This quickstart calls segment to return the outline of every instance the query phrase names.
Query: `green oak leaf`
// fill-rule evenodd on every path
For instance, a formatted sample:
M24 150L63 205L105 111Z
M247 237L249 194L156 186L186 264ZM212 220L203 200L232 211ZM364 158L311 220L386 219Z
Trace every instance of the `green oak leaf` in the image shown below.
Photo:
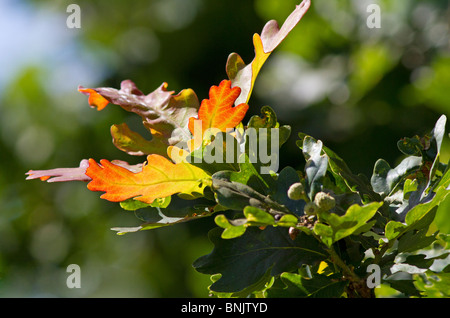
M392 169L388 163L384 159L379 159L375 164L372 177L371 178L371 183L374 190L376 192L383 195L388 195L396 186L402 179L413 172L418 170L422 164L422 157L412 156L404 159L399 165Z
M156 199L150 204L140 201L134 199L130 199L120 202L120 206L125 210L129 211L133 211L144 208L151 207L167 208L171 201L171 196L169 196L165 198L158 198Z
M430 192L428 198L425 202L419 203L406 213L405 221L401 222L393 220L387 223L385 229L385 235L388 240L393 240L410 231L419 230L424 228L428 228L431 223L434 219L439 204L444 201L450 192L447 189L450 184L450 170L445 173L437 185L435 192Z
M247 228L251 226L254 226L263 228L267 226L278 226L291 227L296 226L298 222L298 218L291 214L286 214L282 216L276 221L275 218L272 214L258 208L251 206L246 206L243 212L244 216L243 218L229 219L223 214L217 215L215 218L215 223L224 230L221 235L223 239L229 239L238 237L244 234Z
M363 200L366 196L371 201L380 201L381 197L377 193L373 191L372 187L366 177L360 174L358 175L354 175L343 159L338 156L337 154L327 147L322 145L322 150L328 158L328 170L332 175L336 183L336 185L342 193L358 192ZM303 150L304 139L309 138L315 140L314 138L303 133L298 134L300 140L295 141L298 147Z
M210 289L219 292L238 292L258 282L269 270L272 277L287 271L293 270L304 264L313 264L324 260L327 256L316 239L301 232L294 241L290 239L286 228L268 226L264 231L254 227L248 228L244 235L234 239L226 240L221 239L222 229L216 228L210 231L209 237L215 246L211 253L201 257L194 262L194 268L201 273L210 274L222 274L221 278L211 285Z
M111 229L120 235L128 233L159 228L198 219L204 217L209 216L214 212L210 208L212 202L203 198L187 201L182 199L177 196L173 196L169 203L161 201L159 207L156 202L154 207L148 206L145 208L139 208L134 212L137 218L144 222L144 223L139 226L133 227L115 227ZM131 208L131 202L127 202L125 205L127 208Z
M316 223L314 227L314 232L319 235L322 241L329 247L334 243L343 238L354 234L358 234L369 230L375 221L367 222L374 216L378 209L382 206L382 202L375 202L362 206L355 204L350 207L343 216L332 213L320 213L319 218L320 222Z
M420 292L422 297L433 298L450 298L450 273L446 272L436 273L430 270L425 273L425 276L419 275L414 275L414 285Z
M305 190L311 200L314 200L315 194L321 191L323 186L322 183L328 168L328 158L326 155L322 155L322 147L323 145L321 141L317 141L309 137L305 137L303 141L303 153L306 160L305 170L306 178L305 176L306 184Z
M278 284L267 290L268 297L296 298L300 297L315 298L338 298L342 296L348 283L348 281L341 280L339 275L332 275L316 274L311 277L307 277L303 275L294 273L285 272L280 275L281 283Z

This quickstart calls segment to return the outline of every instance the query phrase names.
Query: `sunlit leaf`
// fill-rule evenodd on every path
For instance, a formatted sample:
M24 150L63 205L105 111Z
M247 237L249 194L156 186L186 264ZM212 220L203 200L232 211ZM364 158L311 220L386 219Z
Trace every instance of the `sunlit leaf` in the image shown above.
M216 130L224 132L237 126L243 119L249 107L246 103L241 103L233 108L233 106L241 91L240 87L235 87L231 88L231 81L224 80L217 86L211 86L209 93L209 99L203 100L198 112L198 118L192 117L189 120L189 129L195 136L195 124L196 120L200 124L202 136L208 129L212 130L216 129Z
M84 93L89 95L89 99L95 101L94 106L100 108L103 104L98 104L98 100L102 101L106 100L113 104L118 105L129 112L133 112L141 116L144 125L151 133L153 138L159 138L158 143L163 143L167 145L174 145L180 142L186 142L192 138L188 128L189 117L196 116L199 106L198 98L192 89L187 89L183 90L175 96L173 91L167 91L168 84L164 83L158 88L152 92L146 95L138 89L134 82L127 80L122 81L120 90L106 87L91 89L80 88L79 90Z
M85 174L86 170L89 166L89 162L87 159L83 159L80 163L79 167L73 168L58 168L46 170L31 170L26 173L28 175L27 180L35 179L40 178L42 181L53 182L84 181L86 182L93 180ZM123 161L117 160L113 160L112 163L123 168L132 172L136 172L142 170L142 164L131 165Z
M31 170L26 173L28 175L26 179L29 180L38 178L42 181L53 182L78 181L90 181L91 179L84 174L86 170L89 165L88 159L83 159L80 163L79 167L73 168L58 168L47 170Z
M92 191L97 191L106 192L100 197L110 201L119 202L132 198L147 203L151 203L158 198L164 198L173 194L178 193L190 195L197 193L202 193L204 189L210 181L210 177L202 170L185 162L174 164L167 159L159 155L148 155L147 162L143 167L141 172L133 173L106 160L101 160L100 165L92 159L89 160L89 166L86 171L86 175L93 179L87 186Z
M255 56L253 60L250 64L245 65L241 57L236 52L229 55L226 68L228 77L232 82L232 87L236 86L240 87L242 91L235 103L247 103L251 95L256 78L263 65L269 56L279 45L297 24L310 7L310 0L304 0L301 4L297 5L295 10L291 13L280 28L276 21L272 20L266 23L260 35L256 33L253 37Z
M419 275L415 275L414 279L415 279L414 283L415 287L419 290L422 296L429 298L450 298L450 273L446 272L436 273L430 270L425 273L425 276Z
M102 96L93 89L88 88L84 88L80 86L78 90L82 93L88 96L89 96L88 101L89 105L96 108L99 111L105 108L109 103L109 101Z
M374 202L364 206L355 205L351 206L343 216L332 213L325 213L319 214L320 222L316 223L314 228L314 232L321 237L322 241L328 246L330 246L335 242L343 238L353 234L359 234L363 230L369 230L370 228L367 224L373 225L373 223L367 223L375 214L382 203Z

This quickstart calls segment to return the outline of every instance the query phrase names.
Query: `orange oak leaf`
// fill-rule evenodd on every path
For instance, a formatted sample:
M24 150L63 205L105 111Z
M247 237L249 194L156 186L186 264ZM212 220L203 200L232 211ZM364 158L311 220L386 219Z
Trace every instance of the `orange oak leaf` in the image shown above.
M239 96L242 90L238 87L231 88L231 81L227 80L223 80L218 86L211 86L209 93L209 99L204 99L201 104L198 113L198 119L192 116L189 120L189 129L195 138L196 133L195 129L196 123L201 123L201 131L202 136L205 131L209 129L216 129L225 132L229 128L234 128L242 121L249 107L246 103L242 103L234 107L233 106L235 101Z
M99 111L105 108L109 103L109 101L102 96L93 89L89 88L84 88L80 86L78 89L79 91L80 92L88 96L89 96L88 101L89 105L93 107L96 107L98 111Z
M203 193L203 189L210 183L211 177L203 170L184 161L175 164L161 155L153 154L147 157L147 163L144 164L141 171L134 173L120 166L114 164L107 160L100 160L100 165L93 159L89 159L89 166L86 170L86 175L93 180L88 184L88 190L106 192L100 197L113 202L119 202L133 198L136 200L151 204L156 198L164 198L177 193L189 195L195 195L195 193Z

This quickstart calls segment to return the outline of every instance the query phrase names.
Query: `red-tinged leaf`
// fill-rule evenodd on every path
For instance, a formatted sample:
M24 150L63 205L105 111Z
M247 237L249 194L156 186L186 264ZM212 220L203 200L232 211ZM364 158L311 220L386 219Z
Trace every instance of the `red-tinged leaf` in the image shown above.
M85 175L85 171L89 165L88 160L84 159L80 162L79 167L73 168L59 168L47 170L37 170L35 171L31 170L26 173L28 176L26 180L36 179L40 179L41 181L54 182L77 181L84 181L86 182L92 180L87 176Z
M144 126L150 131L154 142L168 146L177 144L181 142L186 142L192 138L188 128L189 118L197 115L199 104L198 99L194 91L190 89L185 89L175 96L173 91L167 91L167 83L163 83L159 88L147 95L141 92L131 80L126 80L121 83L121 89L107 88L83 89L86 92L90 92L90 98L96 94L113 104L121 106L125 110L136 113L142 118ZM137 148L132 151L137 153ZM140 151L145 153L145 149ZM160 152L157 153L164 155Z
M26 180L39 179L42 181L53 182L83 181L86 182L93 180L85 174L86 170L89 166L89 162L87 159L83 159L80 163L79 167L71 168L58 168L47 170L31 170L26 173L27 177ZM137 172L142 170L142 164L130 165L123 161L117 160L113 160L112 163L125 169L131 172Z
M298 23L309 8L311 3L310 0L304 0L301 4L296 6L296 8L285 21L280 29L278 23L274 20L267 22L262 31L261 36L256 33L253 37L253 42L255 50L255 56L253 60L250 64L246 65L240 56L236 53L229 54L226 67L227 74L232 83L233 88L236 86L241 88L241 95L237 98L236 103L247 103L250 98L257 75L268 57L293 29Z
M88 102L90 106L95 107L99 111L105 108L109 103L109 101L104 98L94 90L87 88L80 87L77 89L82 93L89 96Z
M158 198L163 198L177 193L191 195L198 193L203 193L203 189L210 183L210 176L201 169L194 166L186 162L182 162L175 164L164 157L159 155L154 154L147 157L147 161L140 172L133 173L126 169L112 163L107 160L101 160L99 164L92 159L89 160L89 166L85 173L93 180L88 185L88 190L106 192L100 197L113 202L119 202L133 198L142 202L151 203Z
M202 101L198 114L198 119L192 117L189 121L189 129L194 136L196 135L195 126L196 121L201 121L201 131L202 135L207 129L216 129L224 132L237 126L243 119L249 107L246 103L242 103L234 107L233 106L241 91L239 87L235 87L231 88L231 81L227 80L223 80L218 86L212 86L209 93L209 98Z

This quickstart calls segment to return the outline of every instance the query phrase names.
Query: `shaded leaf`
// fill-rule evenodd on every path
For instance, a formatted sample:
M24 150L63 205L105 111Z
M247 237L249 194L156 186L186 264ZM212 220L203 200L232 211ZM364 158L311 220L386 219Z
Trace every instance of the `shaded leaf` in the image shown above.
M120 206L125 210L130 211L137 211L135 210L151 207L165 208L170 204L171 200L171 196L169 196L165 198L160 198L156 199L150 204L136 200L132 199L130 199L120 202Z
M261 111L262 117L255 115L251 117L248 123L248 126L244 133L245 145L245 152L249 157L251 162L255 162L260 168L261 174L269 174L277 172L279 165L279 150L283 144L287 141L291 133L291 127L287 125L279 126L275 112L268 106L262 106Z
M255 115L251 117L248 123L248 127L259 128L275 128L279 126L279 123L278 123L276 114L271 107L267 106L262 106L261 111L262 117Z
M113 125L111 128L111 134L113 138L113 144L119 149L131 155L135 155L139 156L142 155L157 154L167 156L167 144L160 139L155 136L150 141L144 138L139 134L131 130L130 129L127 124L124 123L119 125Z
M286 213L291 213L287 207L273 199L270 194L275 185L275 180L272 176L259 174L250 162L246 161L240 163L240 172L226 171L219 171L212 176L212 188L216 195L216 199L221 206L233 210L242 210L247 206L252 206L267 211L272 210L282 215Z
M341 280L339 275L329 275L331 276L317 274L312 277L305 277L302 275L294 273L284 272L280 277L283 284L278 286L276 288L272 288L267 291L269 297L297 297L320 298L337 298L343 295L345 288L349 282Z
M444 253L435 257L429 257L426 255L422 254L412 255L408 255L403 263L405 263L419 268L426 269L430 268L436 260L441 260L447 258L450 253L450 252L444 252Z
M174 195L166 207L167 201L163 201L163 203L155 204L157 200L153 203L144 208L140 208L134 212L137 218L144 222L140 225L135 227L116 227L112 228L113 231L117 231L117 234L121 235L135 232L160 228L186 222L209 216L214 212L209 208L210 203L202 198L188 201L181 199Z
M390 169L388 163L381 159L376 162L371 181L375 191L385 196L389 194L389 197L385 200L390 202L390 210L395 211L394 218L398 221L403 222L407 213L418 205L428 202L433 199L434 193L433 189L437 188L440 182L437 176L438 172L444 174L445 166L440 163L440 149L442 144L442 140L445 132L446 116L443 115L438 119L433 130L428 134L423 137L405 138L399 141L398 146L402 152L415 155L418 151L421 156L410 156L406 158L394 169ZM414 184L414 190L409 185L407 179L413 180ZM398 192L403 185L403 192Z
M288 197L288 191L290 186L295 183L300 182L299 176L297 172L294 168L290 167L286 167L282 169L277 177L276 181L270 188L271 190L269 194L273 200L286 207L289 211L298 216L304 215L304 210L305 200L293 200Z
M419 291L415 288L414 284L413 275L409 274L405 272L397 272L392 275L389 276L383 280L383 281L387 283L393 288L399 291L405 295L405 296L410 297L410 296L419 297L420 295Z
M381 197L375 192L373 190L370 184L363 175L354 175L343 159L338 156L338 155L326 146L322 146L322 149L328 158L328 170L334 177L336 184L343 193L352 192L358 192L363 200L366 196L372 201L381 201ZM303 144L306 137L315 139L303 133L299 133L300 140L296 142L297 146L301 149L303 149Z
M326 253L321 249L317 240L301 232L293 242L288 236L287 229L276 227L268 227L262 231L251 226L241 237L228 240L221 240L222 229L217 228L210 231L209 236L215 247L211 253L196 260L193 265L197 271L207 274L222 274L221 278L210 287L213 291L222 292L235 292L240 291L257 282L270 270L270 276L276 276L285 271L290 271L304 264L311 264L326 259Z
M244 153L240 155L238 161L239 167L239 171L234 171L230 169L221 171L219 171L213 175L213 180L224 180L249 186L249 187L263 195L269 194L275 182L273 177L269 175L265 175L261 174L258 170L258 164L250 162L250 160L247 155Z
M398 149L403 153L409 156L411 156L420 155L423 149L423 145L422 145L418 136L416 136L412 138L405 137L397 142Z
M417 231L409 231L400 238L398 242L398 252L401 253L413 252L431 245L436 239L436 234L428 236L427 235L428 228L426 227Z

